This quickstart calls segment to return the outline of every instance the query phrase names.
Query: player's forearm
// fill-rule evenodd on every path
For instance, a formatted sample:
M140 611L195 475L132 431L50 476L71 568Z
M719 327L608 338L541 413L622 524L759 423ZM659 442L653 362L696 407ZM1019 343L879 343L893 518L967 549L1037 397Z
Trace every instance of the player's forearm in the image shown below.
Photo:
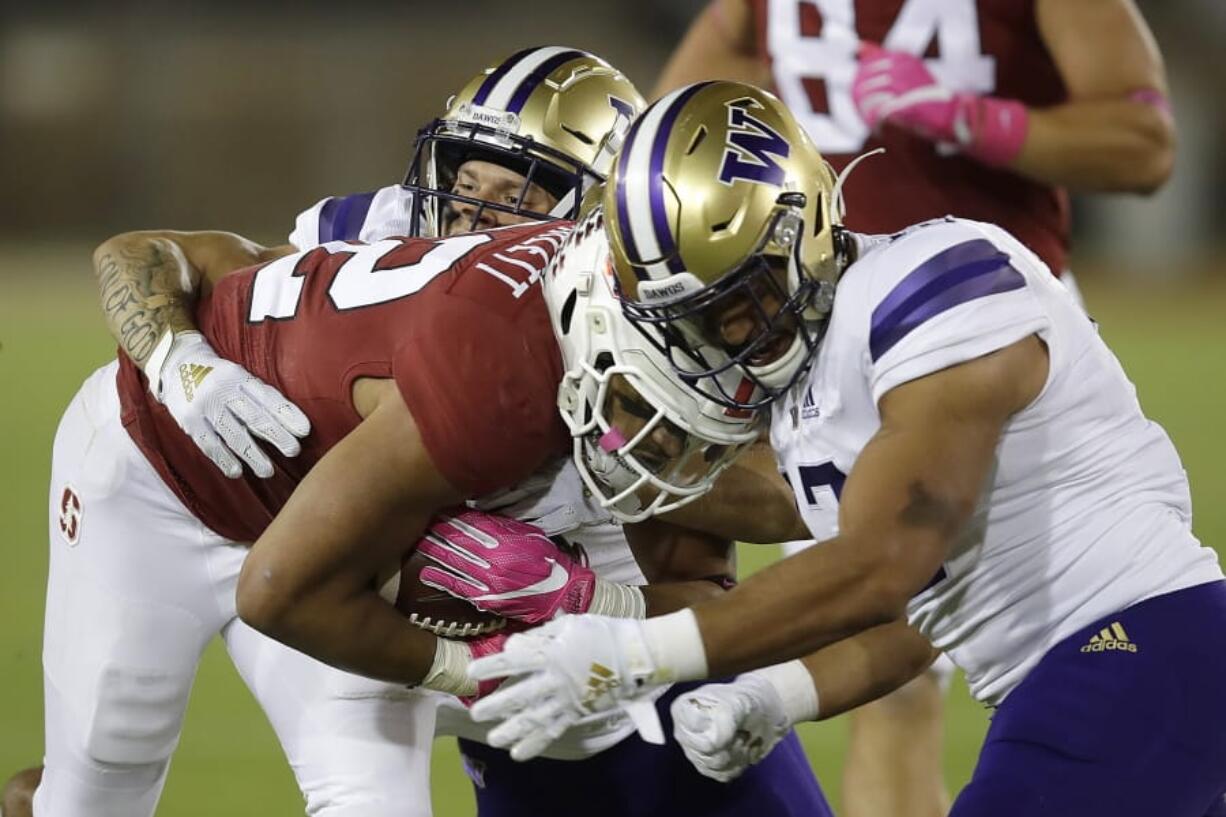
M767 544L809 538L810 534L798 512L792 490L779 473L774 455L769 445L762 441L748 449L721 475L710 492L701 498L661 517L666 521L688 528L744 542Z
M769 71L765 63L755 53L749 6L745 0L711 0L695 20L665 66L650 96L655 100L671 91L694 82L713 79L736 80L764 86L769 80Z
M645 601L645 616L653 616L676 611L722 594L736 578L735 545L730 539L681 527L657 518L627 526L623 529L639 567L650 583L639 588Z
M752 576L724 596L695 606L694 613L704 646L709 677L721 677L802 657L864 630L899 619L905 610L905 596L878 560L850 541L836 537L770 566Z
M902 619L868 630L823 648L801 660L810 674L820 702L819 720L834 717L892 692L923 673L938 654L929 642Z
M332 666L373 678L404 684L417 684L426 676L434 657L437 639L434 635L413 625L393 607L371 590L345 598L330 598L325 593L317 597L304 596L274 616L263 616L257 611L245 610L244 619L269 636Z
M389 565L400 564L407 549L419 539L437 510L455 504L461 497L432 466L409 410L391 381L374 381L367 392L374 406L360 405L368 415L314 465L252 547L238 578L236 600L239 616L251 626L326 663L367 676L411 684L422 679L434 656L434 639L412 625L374 590L377 576Z
M101 302L107 327L125 353L139 366L143 366L149 359L160 338L168 331L177 332L195 328L192 311L201 275L187 262L177 244L163 238L140 233L128 233L111 238L99 246L94 253L94 268L98 279Z
M706 580L699 581L669 582L643 586L641 590L646 601L646 615L650 617L673 612L722 595L727 591L714 581Z
M1028 114L1028 132L1021 151L1010 169L1038 180L1080 191L1153 193L1165 183L1173 169L1175 150L1175 133L1173 120L1163 105L1125 99L1080 101L1046 109L1031 109Z

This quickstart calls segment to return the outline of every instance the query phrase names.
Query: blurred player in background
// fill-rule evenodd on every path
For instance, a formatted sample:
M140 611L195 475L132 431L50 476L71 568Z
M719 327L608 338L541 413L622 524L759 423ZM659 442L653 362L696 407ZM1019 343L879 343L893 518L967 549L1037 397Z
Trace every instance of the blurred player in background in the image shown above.
M194 276L220 292L206 300L204 314L222 315L238 299L250 302L249 323L272 318L285 339L259 341L260 330L237 345L225 328L230 318L213 319L211 336L252 369L251 344L282 348L275 371L299 388L301 358L315 360L309 380L322 385L338 339L376 333L375 311L351 313L372 323L329 335L327 309L310 302L324 295L341 310L373 310L424 287L453 264L469 269L468 254L479 258L468 278L531 299L532 282L569 230L567 223L501 237L461 235L464 227L509 224L573 214L582 191L596 181L640 101L625 79L588 54L555 48L523 51L477 78L418 146L435 155L426 163L430 186L415 188L407 204L425 233L453 235L453 241L415 248L385 241L365 251L341 245L276 261L236 284L227 274L236 267L282 256L289 248L267 250L225 234L133 234L104 245L99 255L107 316L124 349L150 372L179 373L162 382L157 404L141 399L134 367L122 365L133 436L180 500L224 540L251 541L305 468L288 459L270 460L248 434L248 428L292 456L307 421L278 392L214 353L205 338L192 332L191 294L181 290ZM262 636L239 621L224 622L242 549L233 548L213 564L225 639L240 672L267 711L314 813L427 813L425 775L434 704L419 705L403 688L335 671ZM604 524L578 483L554 472L490 506L529 515L555 533L573 533L603 577L555 552L547 557L570 567L566 592L511 590L520 607L538 595L554 604L606 607L602 599L629 616L720 590L710 579L731 574L727 540L655 525L641 569L619 528ZM677 801L717 814L748 797L768 814L823 813L825 805L794 738L778 769L732 792L694 775L675 746L668 752L620 747L581 769L568 769L572 789L601 784L621 788L602 801L611 813L675 813ZM165 762L115 763L110 748L82 747L96 761L112 761L110 779L130 783L103 797L83 778L75 795L63 771L72 742L50 732L66 716L48 670L48 772L39 792L40 809L69 814L69 802L91 801L109 813L146 813L164 782ZM471 761L492 797L479 796L483 814L562 813L574 802L564 789L544 786L558 774L543 763L536 780L521 766L511 781L487 758ZM184 700L169 685L159 704L128 702L164 719L160 744L138 722L131 743L148 751L172 749ZM597 753L627 737L628 725L607 718L577 730L569 756ZM439 640L425 684L442 689L460 681L468 650ZM167 627L144 642L146 665L171 642L188 659L204 642ZM316 230L364 223L349 199L316 208ZM304 442L318 459L321 434L335 437L338 417L315 397L307 405L317 428ZM160 365L144 340L146 326L179 332ZM171 421L192 437L203 453L235 483L209 477L197 452L178 443ZM554 150L540 131L543 116L552 135L563 135L592 150ZM49 644L55 653L75 656L77 650L48 617ZM689 569L697 580L639 591L629 585L674 577ZM108 404L106 376L89 385L86 403ZM428 365L430 343L422 343L420 367L434 386L448 378ZM302 291L302 284L335 275L327 290ZM66 591L53 581L48 611ZM194 610L203 623L197 635L209 639L208 616ZM500 116L488 130L472 126L492 114ZM302 335L292 333L300 310L307 319ZM490 480L492 444L479 479ZM98 506L72 490L70 504ZM94 530L106 524L103 510L95 510ZM267 483L244 476L240 460ZM470 360L471 378L489 373ZM129 520L115 497L105 503ZM367 268L365 276L346 273L345 266ZM357 392L381 388L362 379ZM175 543L158 543L173 560ZM117 667L121 679L141 673ZM491 340L486 354L506 347ZM414 320L396 320L412 333ZM550 408L533 420L548 423ZM543 442L528 432L525 445Z
M673 708L677 736L699 769L730 780L793 723L836 714L905 682L941 648L963 669L975 697L996 710L972 779L952 807L955 817L1205 817L1226 788L1226 584L1216 554L1194 537L1188 479L1168 435L1141 412L1134 388L1082 309L1037 256L996 225L950 217L930 220L885 237L854 233L841 226L841 198L835 178L787 108L767 92L739 83L705 82L671 93L644 112L630 133L603 200L625 315L676 367L678 382L732 409L771 409L771 440L811 532L822 543L752 576L728 594L647 622L573 615L509 639L502 652L473 662L473 678L516 677L474 706L474 717L505 719L489 738L528 758L571 718L638 696L656 682L762 668L681 696ZM741 375L743 388L727 389L729 373Z
M848 215L848 228L867 233L891 233L924 220L949 214L997 223L1018 238L1076 293L1068 268L1069 218L1067 191L1153 193L1168 179L1174 162L1174 129L1166 99L1166 77L1158 47L1132 0L1095 0L1091 2L964 0L711 0L675 51L654 89L656 97L692 81L715 78L736 79L775 89L838 172L865 152L886 148L850 175L845 190L856 206ZM941 757L941 694L936 672L852 714L850 755L844 776L848 817L874 817L882 813L928 817L946 810ZM790 554L809 543L785 545Z

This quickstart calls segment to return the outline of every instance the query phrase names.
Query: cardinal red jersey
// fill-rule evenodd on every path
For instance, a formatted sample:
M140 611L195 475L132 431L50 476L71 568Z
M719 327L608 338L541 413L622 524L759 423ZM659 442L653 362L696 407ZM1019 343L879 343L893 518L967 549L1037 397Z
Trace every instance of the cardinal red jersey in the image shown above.
M1039 34L1032 0L746 0L753 5L758 48L770 63L776 91L811 135L826 158L840 171L856 156L882 146L887 153L867 159L852 172L845 188L848 227L861 232L891 233L918 222L949 214L995 223L1007 229L1039 255L1058 275L1066 268L1069 226L1067 197L1063 190L958 155L944 155L933 143L887 125L878 137L871 134L853 104L850 91L856 68L855 52L861 39L925 57L928 69L947 88L1018 100L1032 107L1050 107L1066 100L1066 89Z
M215 532L239 542L257 539L313 464L361 421L351 402L352 383L359 377L393 378L413 416L432 461L451 484L471 497L514 484L568 450L568 437L554 403L561 374L560 356L538 280L571 228L555 222L438 239L395 239L368 244L335 242L227 276L199 305L198 325L217 351L278 388L310 417L312 429L296 459L274 455L275 475L261 480L245 470L242 479L227 480L149 394L143 374L122 354L118 385L125 426L140 449L185 505ZM201 377L197 371L167 375Z

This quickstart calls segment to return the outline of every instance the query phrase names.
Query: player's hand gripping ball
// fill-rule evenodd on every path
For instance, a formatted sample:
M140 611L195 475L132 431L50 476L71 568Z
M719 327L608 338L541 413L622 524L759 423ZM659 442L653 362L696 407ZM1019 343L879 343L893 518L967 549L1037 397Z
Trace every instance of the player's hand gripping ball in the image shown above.
M489 635L505 628L506 619L496 614L483 612L466 601L422 582L420 577L422 570L433 564L429 558L414 549L405 555L399 567L380 579L380 595L392 604L415 625L443 637L466 639Z

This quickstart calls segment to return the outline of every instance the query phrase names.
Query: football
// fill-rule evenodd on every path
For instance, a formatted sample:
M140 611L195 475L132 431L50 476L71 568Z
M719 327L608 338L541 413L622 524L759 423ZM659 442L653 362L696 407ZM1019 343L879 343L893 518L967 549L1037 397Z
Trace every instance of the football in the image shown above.
M420 571L433 562L414 550L405 555L397 569L391 569L379 579L380 595L391 603L415 625L440 636L452 638L469 638L486 635L506 627L506 620L499 616L481 611L467 602L435 588L423 584L419 578Z

